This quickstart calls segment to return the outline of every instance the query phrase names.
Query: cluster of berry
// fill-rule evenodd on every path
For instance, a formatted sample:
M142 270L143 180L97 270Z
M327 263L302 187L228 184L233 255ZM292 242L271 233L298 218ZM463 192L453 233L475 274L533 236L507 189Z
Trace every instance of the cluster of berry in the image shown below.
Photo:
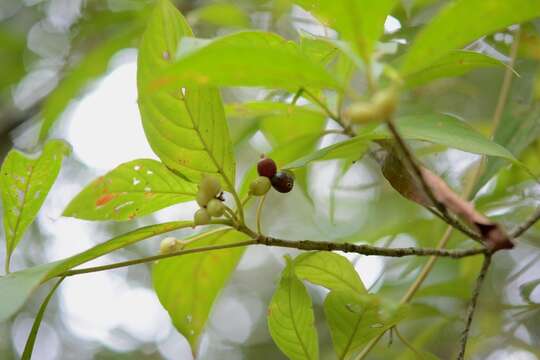
M287 193L291 191L294 185L294 177L292 173L288 171L277 171L277 167L274 161L269 158L264 157L257 163L257 169L259 176L250 185L250 194L257 196L261 196L267 193L271 186L277 191L281 193Z
M222 217L226 209L221 196L221 186L219 180L214 177L206 174L200 181L196 201L201 208L194 213L194 225L204 225L209 223L212 217Z

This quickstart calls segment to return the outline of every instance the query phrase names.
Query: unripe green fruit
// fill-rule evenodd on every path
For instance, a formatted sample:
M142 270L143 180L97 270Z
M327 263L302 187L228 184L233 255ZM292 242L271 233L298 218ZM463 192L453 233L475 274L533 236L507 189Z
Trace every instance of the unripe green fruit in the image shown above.
M195 212L194 217L194 225L196 226L201 225L205 225L210 223L211 218L207 210L205 209L200 209Z
M281 193L287 193L291 191L294 185L294 177L291 172L285 171L280 171L271 179L271 183L274 189Z
M213 199L213 196L209 196L208 194L204 192L199 189L198 194L197 192L196 200L199 206L202 207L206 207L210 200Z
M380 116L376 107L371 103L367 102L353 103L345 112L345 116L351 123L362 124L378 120L382 120Z
M224 214L225 208L224 204L220 200L216 199L211 199L208 203L206 210L211 217L220 217Z
M167 254L176 251L176 247L177 243L176 239L173 237L167 237L161 241L160 246L159 253L162 254Z
M271 186L271 182L269 178L264 176L259 176L254 180L250 183L250 187L249 191L251 195L257 196L261 196L266 194L269 190Z
M376 93L373 97L371 101L377 112L380 118L385 120L389 118L395 111L397 107L398 101L398 97L395 89L391 88L387 88Z
M218 195L221 191L221 186L219 181L216 177L209 175L205 175L201 180L199 184L199 192L203 193L211 199Z

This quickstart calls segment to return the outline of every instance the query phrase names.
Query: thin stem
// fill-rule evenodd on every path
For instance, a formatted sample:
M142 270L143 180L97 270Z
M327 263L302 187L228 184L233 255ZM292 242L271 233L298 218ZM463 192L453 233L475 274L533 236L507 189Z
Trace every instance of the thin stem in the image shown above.
M401 342L410 350L415 354L417 359L422 359L424 358L420 352L406 339L403 337L396 326L393 329L395 333Z
M462 360L464 359L467 343L471 326L482 285L486 276L488 270L491 263L491 254L486 254L484 260L481 270L478 276L469 307L468 307L466 323L464 330L461 337L461 348L457 358L458 360Z
M401 136L398 131L392 119L388 118L386 122L388 128L392 134L402 153L403 154L407 164L412 171L419 182L424 192L432 203L440 212L443 216L448 217L448 213L446 207L440 202L436 198L430 186L426 182L421 169L417 163L414 156Z
M265 194L260 198L258 206L256 210L256 224L257 232L260 236L262 234L261 225L261 220L262 210L267 194Z
M301 96L304 91L305 90L301 87L295 94L292 100L291 105L295 105L296 104L298 100Z
M339 117L331 111L327 105L325 103L312 93L306 89L303 89L303 92L317 104L322 110L326 112L329 117L338 122L340 122L341 121Z
M375 255L393 257L416 256L430 256L434 255L458 259L460 258L479 255L487 253L485 248L478 248L459 250L441 250L430 248L417 248L413 247L399 248L387 248L368 245L359 245L348 243L343 243L325 242L306 240L298 241L278 239L264 236L258 236L252 231L246 228L239 228L239 230L244 232L253 238L251 240L229 244L218 245L182 250L167 254L162 254L101 266L72 270L59 275L60 276L69 276L81 274L114 269L134 265L146 263L171 257L180 256L195 253L252 245L261 245L277 247L292 248L307 251L339 251L356 253L366 255Z
M251 194L248 194L242 201L242 207L245 207L247 204L252 198Z
M7 251L5 259L5 273L7 276L10 272L11 253L11 252L8 248Z
M481 236L468 228L456 219L449 215L445 216L437 211L427 206L426 209L445 222L453 228L461 232L465 235L476 241L484 246L484 243Z
M524 223L518 226L513 230L511 231L511 235L514 239L520 236L524 233L537 222L540 221L540 207L536 209L536 210Z
M514 32L514 38L510 52L510 62L507 67L505 71L503 81L494 113L492 121L494 131L499 127L505 105L506 105L513 76L513 68L516 59L519 46L520 34L520 27Z
M252 245L257 244L255 240L239 242L198 248L183 250L166 254L163 254L152 256L106 265L73 270L71 270L59 275L60 276L69 276L104 271L124 267L146 263L168 258L190 254L223 249Z

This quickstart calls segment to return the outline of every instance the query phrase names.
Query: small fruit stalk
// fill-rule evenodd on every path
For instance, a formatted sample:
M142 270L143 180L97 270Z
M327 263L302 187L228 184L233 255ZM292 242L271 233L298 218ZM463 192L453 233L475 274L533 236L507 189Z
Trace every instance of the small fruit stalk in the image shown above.
M212 217L220 217L224 215L225 210L225 206L221 197L222 190L221 185L218 179L210 175L206 175L200 180L196 201L201 208L195 212L193 221L194 226L210 224Z

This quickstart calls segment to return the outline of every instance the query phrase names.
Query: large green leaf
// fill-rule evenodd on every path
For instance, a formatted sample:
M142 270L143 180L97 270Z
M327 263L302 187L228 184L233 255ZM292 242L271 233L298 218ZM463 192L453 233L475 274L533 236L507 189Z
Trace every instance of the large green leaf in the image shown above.
M159 73L146 91L173 87L177 84L229 86L258 86L294 89L301 87L334 88L341 88L337 80L320 64L307 57L295 43L286 40L275 34L258 31L247 31L235 33L207 41L186 38L180 44L180 51L175 62ZM182 47L189 49L182 52Z
M161 260L154 265L152 275L154 288L161 303L168 312L177 330L188 339L194 354L197 352L198 342L212 308L221 290L226 284L244 252L244 248L240 247L188 255L184 257ZM201 237L187 245L186 249L196 248L221 244L227 244L247 240L249 236L234 230L227 229L210 233L206 236Z
M395 0L337 0L333 1L323 0L295 0L295 2L321 20L322 23L330 26L337 30L343 39L349 42L357 49L364 59L369 59L375 43L383 33L385 20L397 1Z
M65 259L16 272L0 278L0 294L2 294L2 300L0 303L0 322L3 322L19 310L26 300L39 285L57 276L74 267L116 250L157 235L183 228L187 228L192 226L192 221L176 221L144 227L117 237L95 246L81 253Z
M194 200L197 192L197 185L177 176L168 170L166 166L157 161L148 159L139 159L121 165L103 176L96 179L78 194L70 203L65 210L63 215L89 220L130 220L136 217L146 215L174 204Z
M413 87L428 83L435 79L449 77L456 77L478 68L497 67L502 67L506 65L502 62L489 56L480 53L468 51L453 51L426 67L418 71L408 74L404 79L407 87Z
M483 36L513 24L524 22L540 16L540 2L536 0L459 0L448 3L424 28L415 39L404 60L401 70L405 76L430 66L453 50L461 48L475 40Z
M339 159L350 161L358 160L363 156L368 149L369 143L367 139L361 138L355 138L340 142L318 150L294 161L286 165L286 168L292 169L304 167L310 163L316 161Z
M139 49L137 79L139 95L138 103L145 132L151 146L166 166L194 182L198 182L206 172L221 177L224 187L233 192L235 179L235 163L223 106L219 92L216 88L201 86L188 86L183 82L175 82L172 90L158 89L148 90L149 84L157 73L168 67L169 62L177 51L181 39L185 36L191 36L192 32L185 20L175 7L167 0L160 0L151 16Z
M339 359L349 359L362 347L369 341L396 324L405 317L405 313L404 309L392 304L382 302L380 298L374 295L362 295L349 290L345 291L331 291L326 298L324 304L324 309L326 317L330 330L335 351Z
M287 259L288 263L282 273L280 281L269 305L267 319L270 333L275 343L288 358L294 360L313 360L318 359L319 355L317 330L314 325L314 315L311 299L304 285L295 275L293 265L291 260Z
M427 141L468 152L488 155L500 157L513 161L517 161L513 155L506 149L500 145L491 141L473 129L466 123L450 115L442 114L429 114L431 115L411 116L401 117L396 120L396 125L401 135L406 139ZM371 133L368 133L364 136L372 139L381 138L391 138L391 135L385 125L381 125Z
M39 157L30 157L16 150L11 150L2 164L0 178L1 195L4 209L4 225L6 236L6 246L8 259L22 238L29 225L33 222L36 216L59 173L64 156L70 152L69 146L63 141L54 140L47 143Z
M41 140L45 139L52 126L72 100L76 98L84 87L91 81L104 73L107 69L110 58L121 49L128 47L135 37L139 35L141 31L141 27L139 22L133 21L130 25L124 28L112 37L104 40L98 46L83 57L80 62L72 68L60 82L56 88L49 94L43 104L42 113L43 121L39 135Z
M329 252L308 252L298 256L294 260L294 270L298 278L304 280L323 286L331 290L348 290L360 293L366 293L366 290L357 272L350 262L344 257L335 253Z

